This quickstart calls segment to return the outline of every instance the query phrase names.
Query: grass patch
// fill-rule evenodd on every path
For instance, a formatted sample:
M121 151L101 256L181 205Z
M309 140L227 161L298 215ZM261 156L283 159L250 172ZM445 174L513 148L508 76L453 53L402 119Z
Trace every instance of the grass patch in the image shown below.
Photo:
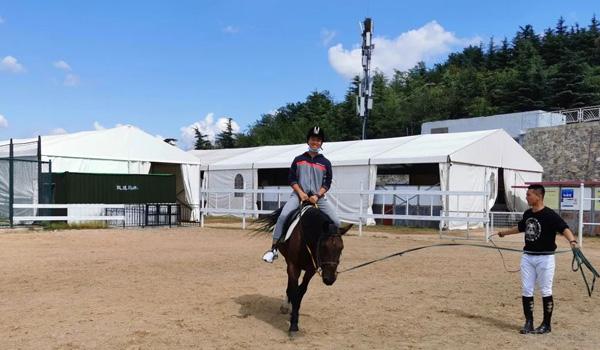
M379 225L369 226L363 225L363 232L380 232L398 234L438 234L440 230L432 228L412 227L401 226L383 225ZM354 225L353 229L358 229L358 225Z
M108 227L105 221L92 221L90 222L74 224L70 224L65 222L43 222L41 225L44 230L69 230L92 229L103 229Z

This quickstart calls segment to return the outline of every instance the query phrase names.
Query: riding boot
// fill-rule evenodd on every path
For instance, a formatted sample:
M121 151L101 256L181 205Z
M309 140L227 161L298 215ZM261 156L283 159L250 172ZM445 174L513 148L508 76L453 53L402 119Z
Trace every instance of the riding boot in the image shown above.
M538 334L543 334L551 332L551 319L554 305L552 296L543 297L543 321L541 325L535 329L533 333Z
M522 302L524 315L526 320L524 326L520 330L520 334L528 334L534 332L533 325L533 317L534 297L528 297L522 296Z

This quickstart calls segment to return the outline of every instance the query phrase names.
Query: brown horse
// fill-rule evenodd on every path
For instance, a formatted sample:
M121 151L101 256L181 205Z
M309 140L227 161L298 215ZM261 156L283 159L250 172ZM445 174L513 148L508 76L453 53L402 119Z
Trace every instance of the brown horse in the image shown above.
M309 283L314 274L319 271L325 284L329 286L335 282L337 277L337 269L343 247L342 235L350 229L352 225L341 228L336 228L326 214L314 207L306 210L288 240L278 245L278 249L285 258L287 265L288 282L286 292L288 303L291 303L291 312L289 332L292 333L298 331L298 322L300 305ZM274 225L281 212L281 208L259 221L263 223L261 230L270 230ZM302 271L305 271L301 284L298 283ZM285 307L281 310L285 312Z

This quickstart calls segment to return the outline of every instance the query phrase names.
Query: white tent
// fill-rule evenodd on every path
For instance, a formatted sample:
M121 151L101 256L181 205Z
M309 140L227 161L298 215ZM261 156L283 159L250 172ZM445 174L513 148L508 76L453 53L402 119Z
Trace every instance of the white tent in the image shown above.
M332 190L356 190L361 187L371 190L375 189L378 166L405 164L437 164L439 171L440 189L451 191L482 191L487 188L490 192L490 201L487 205L488 210L492 207L497 196L499 169L504 169L504 184L509 207L514 210L524 210L524 198L518 199L512 186L528 181L540 181L543 170L539 163L533 158L502 129L484 131L444 134L431 134L394 138L359 141L325 142L323 153L332 162L334 175ZM258 169L288 168L293 158L307 149L305 144L256 147L249 149L201 151L195 154L208 174L206 187L213 189L233 189L236 176L241 175L247 188L258 188ZM460 201L451 198L443 204L444 210L454 212L483 210L484 206L483 197ZM357 200L346 195L331 198L339 209L340 217L344 218L344 213L355 213L359 211ZM248 209L254 203L251 199L247 204ZM369 209L372 204L372 196L369 202ZM219 205L214 203L208 205Z
M182 187L186 196L180 199L185 203L198 205L200 201L200 163L198 158L151 135L133 126L127 125L115 128L58 135L41 136L41 143L42 161L52 161L52 172L67 172L138 174L149 174L152 163L168 164L179 166L181 173ZM29 140L13 140L14 143L24 143L37 141L37 139ZM200 216L197 207L192 213L192 219L196 219ZM8 144L10 141L1 141L0 146Z

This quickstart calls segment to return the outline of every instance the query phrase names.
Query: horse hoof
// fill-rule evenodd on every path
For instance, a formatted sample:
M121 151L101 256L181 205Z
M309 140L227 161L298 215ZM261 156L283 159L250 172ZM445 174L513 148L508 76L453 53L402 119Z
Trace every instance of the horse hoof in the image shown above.
M299 331L297 330L299 330L298 325L290 325L289 331L290 335L296 334L294 333Z

